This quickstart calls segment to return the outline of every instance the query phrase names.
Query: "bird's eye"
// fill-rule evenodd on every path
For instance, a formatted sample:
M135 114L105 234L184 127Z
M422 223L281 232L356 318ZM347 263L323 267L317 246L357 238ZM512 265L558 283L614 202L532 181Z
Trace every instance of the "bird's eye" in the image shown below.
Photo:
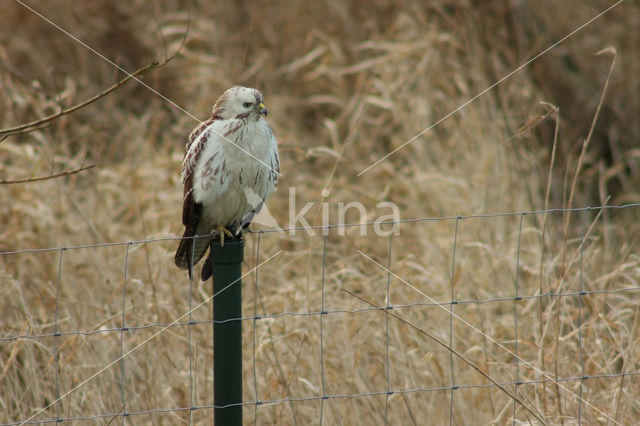
M252 105L251 104L250 102L244 102L243 105L243 107L248 108Z

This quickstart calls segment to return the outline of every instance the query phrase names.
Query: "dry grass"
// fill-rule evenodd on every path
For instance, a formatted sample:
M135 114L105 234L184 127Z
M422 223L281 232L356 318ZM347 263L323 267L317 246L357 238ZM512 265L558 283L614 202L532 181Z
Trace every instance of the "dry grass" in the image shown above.
M626 2L361 177L356 174L590 18L609 4L493 6L478 9L465 1L431 2L372 1L364 9L357 1L184 4L178 1L113 3L104 0L80 4L60 0L35 5L45 16L130 71L176 51L188 26L190 33L178 57L143 80L197 117L205 118L218 94L233 82L258 87L265 94L272 124L279 139L284 174L268 208L281 225L288 220L288 187L296 187L298 209L308 201L330 203L333 216L338 202L361 201L375 220L379 201L397 202L404 219L532 210L554 207L595 205L640 202L638 74L640 67L629 33L637 32L638 6ZM181 190L178 175L185 137L196 121L141 86L129 84L108 97L41 130L8 138L0 143L1 180L38 176L95 163L97 168L73 176L29 184L0 186L0 251L173 237L180 233ZM516 277L522 297L546 292L611 291L640 285L638 208L573 214L569 222L559 214L533 215L517 215L459 221L452 278L455 219L403 224L393 242L390 270L439 302L458 301L514 297ZM58 329L67 332L121 328L124 285L127 326L169 323L189 310L189 282L172 263L175 240L148 243L0 256L2 337L53 333L58 286ZM640 417L638 376L618 376L640 371L640 300L637 291L548 298L456 304L452 311L502 345L515 351L514 309L517 314L519 356L556 378L598 376L582 382L582 397L622 425ZM259 400L322 396L320 353L324 346L325 393L333 396L387 391L385 313L368 310L354 313L273 317L256 321L256 381ZM90 97L121 77L114 68L15 2L8 3L0 19L0 127L5 128L41 117ZM259 295L254 295L253 274L244 280L245 315L260 315L321 310L323 238L272 233L261 235L259 260L285 250L259 270ZM126 410L130 412L190 406L188 328L175 326L151 340L125 359ZM328 239L324 283L325 309L358 311L367 305L343 292L345 288L384 305L389 274L358 253L357 249L386 265L390 240L352 229L342 238L335 231ZM0 340L0 423L25 419L56 398L53 337ZM394 391L451 386L450 353L399 321L389 318L389 383ZM329 424L384 423L386 394L371 396L266 404L256 409L259 424L309 424L322 417ZM60 393L64 393L120 355L120 331L57 337ZM554 423L586 423L613 423L558 385L548 382L518 386L518 396ZM61 401L59 416L68 417L117 413L122 407L120 367L116 364ZM454 424L511 423L512 401L495 387L464 387L454 392ZM453 346L500 382L516 381L514 356L458 320L453 320ZM395 393L387 399L390 424L440 424L448 422L450 390ZM191 326L194 405L211 404L211 326ZM449 340L449 314L437 306L416 305L394 311L432 335ZM618 57L602 109L580 169L573 198L569 193L583 141L588 134L612 58L591 54L609 45L617 47ZM549 198L545 197L556 122L551 116L518 135L519 128L550 110L540 100L559 107L559 127ZM245 329L245 401L255 400L251 320ZM390 304L399 305L429 302L397 278L390 279ZM131 416L134 424L179 424L188 422L188 411ZM457 359L454 363L456 385L487 385L486 380ZM124 350L132 348L159 330L154 327L124 332ZM248 236L246 272L256 264L257 235ZM519 380L542 380L543 376L520 361ZM209 424L212 410L194 411L194 424ZM208 285L193 288L193 305L206 299ZM210 318L210 304L193 312L194 321ZM313 224L321 224L319 203L305 216ZM580 392L580 380L560 382L572 392ZM254 421L254 406L245 407L246 423ZM36 419L57 417L55 405ZM528 420L519 407L518 421Z

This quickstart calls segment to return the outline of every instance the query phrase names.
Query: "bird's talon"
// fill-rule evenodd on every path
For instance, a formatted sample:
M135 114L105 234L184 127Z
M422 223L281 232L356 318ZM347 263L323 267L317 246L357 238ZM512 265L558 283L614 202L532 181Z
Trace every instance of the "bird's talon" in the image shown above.
M220 225L216 227L216 229L220 238L220 243L223 248L224 244L225 235L232 239L234 238L232 233L228 229L221 225Z

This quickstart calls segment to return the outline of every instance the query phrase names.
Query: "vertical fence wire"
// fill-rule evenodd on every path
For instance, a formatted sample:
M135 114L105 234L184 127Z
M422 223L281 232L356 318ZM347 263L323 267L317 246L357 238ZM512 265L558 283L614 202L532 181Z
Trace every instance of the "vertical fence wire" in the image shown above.
M320 285L321 311L285 312L259 315L259 270L255 268L254 277L253 316L235 319L253 321L252 338L254 401L242 402L243 405L254 404L254 424L258 423L259 406L266 404L290 404L293 408L296 402L320 400L320 425L328 421L324 413L325 400L332 399L334 404L340 399L385 396L384 423L391 424L390 398L395 392L403 396L415 392L450 391L449 424L456 424L454 390L472 388L485 389L487 385L462 382L456 375L456 360L449 352L451 386L403 388L393 389L392 382L390 313L392 309L403 308L409 309L418 303L394 306L391 295L391 267L394 248L393 233L388 240L386 296L384 306L349 311L327 307L328 290L326 284L328 235L324 236L322 247L322 264ZM588 251L589 221L593 208L580 208L583 214L577 256L577 289L560 286L552 293L536 291L532 294L523 294L521 267L522 258L527 252L523 250L523 226L529 212L520 213L516 243L515 258L514 297L493 297L483 300L456 300L458 278L456 271L461 253L457 246L460 236L463 216L456 216L451 255L450 275L449 344L453 349L455 340L453 323L455 305L461 304L511 301L513 310L515 378L502 384L511 386L516 397L525 383L539 388L548 382L575 383L578 399L574 420L580 425L588 407L596 408L588 401L583 400L588 378L598 377L623 380L628 375L634 377L640 376L640 370L586 375L585 318L586 297L595 294L624 294L635 295L640 289L637 285L621 288L586 290L585 281L588 277ZM128 396L133 394L127 390L128 367L132 365L124 359L127 354L127 338L132 339L135 331L152 327L166 327L166 324L148 324L142 326L127 322L127 299L131 294L128 281L132 271L131 247L140 242L117 243L126 245L122 280L120 327L82 331L64 331L60 329L63 300L63 267L69 247L46 249L58 254L53 333L2 338L1 342L28 339L52 339L55 399L49 407L55 406L55 417L28 422L33 424L120 417L121 424L130 423L126 420L134 415L188 411L189 424L195 423L194 410L215 406L196 406L196 378L193 333L197 326L205 326L209 321L195 321L192 315L194 283L190 281L188 322L175 324L175 326L186 326L189 358L189 407L154 407L137 411L130 410ZM287 317L296 315L319 316L320 342L321 395L295 396L288 391L285 398L261 401L258 386L257 357L259 348L258 319ZM385 389L364 389L359 394L335 394L327 376L328 354L325 339L331 323L325 324L326 315L355 313L369 309L385 309L384 337ZM92 335L98 333L112 333L119 338L119 381L115 383L119 388L122 407L118 413L106 413L86 416L82 414L63 418L64 377L62 370L66 364L62 351L67 343L60 340L68 336ZM519 327L523 317L521 306L523 301L541 300L543 298L557 299L558 305L563 301L570 307L566 315L571 315L571 308L576 312L579 370L576 374L540 379L520 375L521 337ZM255 257L257 266L260 259L263 236L261 232L256 235ZM518 410L514 403L512 423L518 425ZM382 406L378 406L379 414L382 420ZM83 246L72 249L88 248L93 246ZM542 407L543 403L538 401L537 406ZM296 410L292 408L295 419Z
M120 385L122 410L121 422L124 426L126 422L127 412L127 402L125 386L125 364L124 335L127 330L126 321L126 305L127 283L127 277L129 257L129 252L132 244L130 241L126 246L124 265L123 279L122 302L121 328L120 331L120 358L119 362L120 372Z
M254 395L255 400L254 411L254 426L257 425L258 413L258 407L261 403L259 397L257 375L256 348L256 332L258 316L258 274L259 268L256 267L254 273L254 292L253 309L252 332L252 353L253 373ZM260 255L260 245L262 233L260 231L257 235L255 261L255 265L259 265Z
M578 313L577 324L578 322L578 339L579 351L580 373L581 378L579 383L578 414L578 424L581 425L582 419L582 409L583 387L585 376L584 367L583 348L582 325L582 309L584 292L583 271L583 254L587 227L586 227L588 212L588 210L584 210L583 215L582 228L579 252L579 284L580 290L577 297Z
M451 298L449 309L449 347L453 349L454 348L453 339L453 309L456 302L454 289L455 285L455 268L457 244L458 233L461 216L456 217L455 225L454 238L452 252L450 290ZM453 412L454 408L454 392L456 388L455 375L455 361L453 352L449 350L451 383L450 398L449 423L451 426L454 421L454 416Z
M194 367L193 363L192 336L192 327L195 323L192 316L193 310L193 304L194 278L192 272L189 272L189 305L187 332L187 343L189 347L188 353L189 357L189 384L190 388L189 390L190 406L188 420L190 426L193 421L193 416L195 409L194 397L195 389L195 382L193 378L193 371ZM190 240L191 245L190 258L188 259L189 265L188 264L189 271L193 270L194 262L196 238L195 237ZM213 314L212 316L212 328L213 326ZM212 371L212 378L213 376L213 369ZM211 302L211 303L213 307L213 302Z
M194 325L193 316L193 303L194 281L192 277L189 280L189 288L188 305L189 309L188 313L187 334L188 355L189 361L189 404L188 423L189 425L193 424L193 417L195 408L194 401L194 392L195 386L193 376L194 365L193 358L192 333L192 326ZM191 254L195 251L193 245L195 240L193 238Z
M329 398L326 393L325 382L324 353L324 343L323 322L323 318L327 313L325 310L325 278L326 256L326 250L328 235L328 231L323 237L322 268L321 275L321 309L319 317L320 321L320 359L321 373L322 395L320 407L320 415L319 424L323 425L323 417L324 401Z
M58 326L60 302L60 298L62 274L63 255L66 250L65 248L61 248L59 252L58 272L56 288L56 296L54 320L54 333L53 337L54 359L55 389L56 413L56 418L58 423L62 417L61 414L60 386L59 367L59 350L57 340L57 338L61 336Z
M393 237L393 231L389 237L387 268L387 275L386 294L385 303L386 307L385 312L385 338L386 360L386 392L384 418L384 424L388 425L388 415L389 399L391 395L390 376L390 366L389 343L389 316L388 311L393 308L390 296L391 270L392 247Z
M515 355L514 359L515 367L515 375L514 396L517 397L518 391L518 387L520 383L519 370L519 358L520 360L518 342L518 317L517 313L518 301L522 300L519 294L519 281L520 259L521 241L523 220L527 213L522 213L520 217L517 241L516 255L515 274L515 293L513 305L514 325L514 338L515 342L514 351ZM515 426L516 420L517 404L513 401L513 425Z

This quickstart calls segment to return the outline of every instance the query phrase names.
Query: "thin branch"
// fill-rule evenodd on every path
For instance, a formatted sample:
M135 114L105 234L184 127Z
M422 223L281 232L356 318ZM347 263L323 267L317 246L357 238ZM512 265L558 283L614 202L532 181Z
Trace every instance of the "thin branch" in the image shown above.
M51 122L45 122L47 123L43 123L40 125L23 130L18 133L20 134L24 134L40 130L51 126ZM3 134L5 135L0 135L0 143L1 143L6 139L12 135L13 134Z
M7 135L11 135L23 133L34 127L39 126L57 119L63 116L74 112L106 96L121 87L131 79L137 76L162 65L166 64L166 61L160 65L156 60L150 64L144 67L139 69L133 73L128 75L105 90L85 101L66 109L63 109L58 112L31 122L13 127L0 130L0 137Z
M45 176L35 177L13 180L0 180L0 184L16 184L27 183L46 180L52 179L79 173L93 168L96 166L92 164L92 165L85 166L75 169L65 171Z
M163 47L165 59L165 63L169 60L168 53L167 42L165 37L162 31L162 29L155 13L154 13L152 17L153 20L156 25L158 31L162 40ZM182 43L184 43L184 37L183 40L178 50L179 51L182 46Z
M162 62L154 61L150 64L137 70L132 73L127 73L127 76L114 84L107 89L101 92L89 99L73 106L67 109L62 109L58 112L34 121L13 127L4 129L0 129L0 144L8 136L16 134L26 133L28 131L33 131L33 127L38 127L57 119L63 116L74 112L106 96L119 88L132 79L139 80L135 77L153 69L162 67L175 58L179 53L183 47L189 34L190 22L190 14L189 17L189 25L186 30L176 52L171 56L167 57L165 37L161 32L165 46L165 60ZM3 65L2 68L12 72L11 69ZM122 71L127 72L118 67Z

